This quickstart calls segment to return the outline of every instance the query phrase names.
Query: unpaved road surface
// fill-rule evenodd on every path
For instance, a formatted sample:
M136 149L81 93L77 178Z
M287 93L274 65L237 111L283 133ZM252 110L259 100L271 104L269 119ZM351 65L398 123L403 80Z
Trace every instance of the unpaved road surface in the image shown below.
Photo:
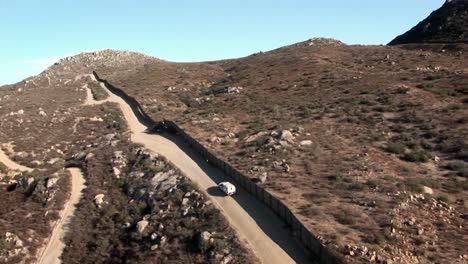
M65 204L64 209L60 213L60 217L54 226L52 233L47 244L39 254L38 264L60 264L61 262L60 257L65 247L63 240L65 233L68 229L68 224L70 223L75 211L77 205L82 195L82 191L84 190L85 186L85 180L83 175L80 169L74 168L69 169L72 179L71 194L69 199Z
M217 189L217 183L231 180L227 175L203 161L189 149L175 139L171 139L158 135L144 133L146 127L138 121L131 108L123 99L110 92L102 82L101 86L109 93L108 101L117 103L120 107L132 133L131 138L133 142L142 144L151 151L164 156L200 187L223 213L237 233L240 239L247 247L251 248L260 261L265 264L308 263L312 262L295 239L289 234L289 230L284 227L285 223L280 220L273 212L255 198L240 188L233 197L224 197Z
M12 170L23 171L32 171L32 169L21 165L13 161L0 149L0 162L4 164L7 167Z

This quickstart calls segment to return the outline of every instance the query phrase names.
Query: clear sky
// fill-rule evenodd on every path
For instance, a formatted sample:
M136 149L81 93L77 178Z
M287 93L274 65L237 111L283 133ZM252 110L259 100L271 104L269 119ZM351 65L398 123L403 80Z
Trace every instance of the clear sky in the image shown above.
M42 71L61 57L73 55L81 52L108 48L138 51L160 58L173 61L201 61L240 57L260 51L265 51L315 37L330 37L338 39L348 44L385 44L398 35L405 32L443 4L445 0L151 0L132 1L116 0L0 0L0 85L16 82Z

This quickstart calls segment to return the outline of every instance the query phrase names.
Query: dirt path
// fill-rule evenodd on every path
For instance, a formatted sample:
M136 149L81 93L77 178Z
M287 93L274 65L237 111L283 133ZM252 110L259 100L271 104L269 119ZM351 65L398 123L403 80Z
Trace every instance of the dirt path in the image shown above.
M272 264L301 263L311 263L305 253L297 242L284 227L284 224L274 213L255 198L241 189L232 197L224 197L217 189L217 184L221 181L230 181L229 177L219 170L211 166L202 160L183 144L175 140L158 135L144 133L146 127L138 121L131 108L123 99L110 92L104 84L100 83L109 95L108 101L117 103L121 109L132 133L131 138L133 142L142 144L151 151L164 156L200 187L223 213L237 233L241 241L251 248L262 263Z
M21 165L13 161L0 149L0 162L4 164L7 167L12 170L23 171L32 171L32 169Z
M65 204L64 209L60 213L60 217L54 226L52 233L47 244L39 254L39 257L37 263L40 264L60 264L61 262L60 257L65 247L63 240L65 233L68 229L68 224L70 223L75 211L77 205L82 195L82 192L85 187L85 182L84 177L80 169L74 168L69 169L72 179L71 194L69 199Z

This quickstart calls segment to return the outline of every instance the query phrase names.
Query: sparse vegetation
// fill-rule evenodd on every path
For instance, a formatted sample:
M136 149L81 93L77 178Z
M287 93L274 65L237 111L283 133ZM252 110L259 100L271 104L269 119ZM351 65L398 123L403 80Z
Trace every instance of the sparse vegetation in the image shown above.
M88 86L91 90L93 97L96 101L98 101L106 99L108 96L107 92L98 84L95 82L88 82Z
M386 150L389 152L397 154L404 154L406 149L406 146L403 144L399 142L390 142L387 147Z
M404 154L403 158L407 161L412 162L427 162L428 160L428 154L423 150L412 150Z
M7 170L6 164L5 166L1 161L0 163L0 172L6 172Z
M456 171L460 176L464 177L468 177L468 163L461 161L456 161L448 163L446 167L451 170Z
M416 178L409 177L404 180L404 186L413 192L419 193L423 192L423 185L421 180Z

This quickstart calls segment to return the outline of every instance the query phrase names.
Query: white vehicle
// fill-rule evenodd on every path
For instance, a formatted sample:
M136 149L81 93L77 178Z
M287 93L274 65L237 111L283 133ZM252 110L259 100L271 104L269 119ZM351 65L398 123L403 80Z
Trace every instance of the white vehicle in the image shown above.
M222 182L218 184L218 187L225 193L230 196L231 195L235 194L236 190L236 187L232 184L229 182Z

